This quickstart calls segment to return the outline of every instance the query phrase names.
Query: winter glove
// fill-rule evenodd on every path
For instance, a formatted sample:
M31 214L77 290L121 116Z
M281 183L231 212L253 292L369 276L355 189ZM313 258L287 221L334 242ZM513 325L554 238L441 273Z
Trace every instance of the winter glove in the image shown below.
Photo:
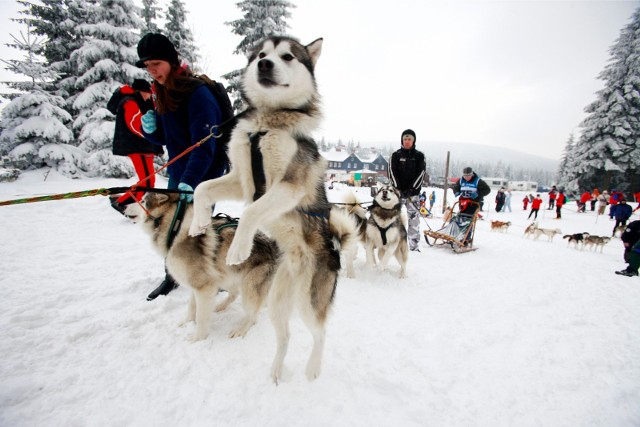
M156 119L154 110L150 110L143 115L141 119L142 127L143 131L148 134L151 134L155 132L157 128Z
M455 192L454 196L457 197L459 197L461 194L461 192Z
M180 200L184 200L188 203L192 203L193 199L193 194L184 193L180 193ZM180 190L185 191L189 191L193 192L193 188L189 185L185 183L179 183L178 188Z

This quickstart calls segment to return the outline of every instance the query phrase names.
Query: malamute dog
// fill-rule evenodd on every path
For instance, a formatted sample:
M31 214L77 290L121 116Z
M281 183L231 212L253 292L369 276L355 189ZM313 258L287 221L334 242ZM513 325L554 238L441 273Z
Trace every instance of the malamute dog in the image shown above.
M567 246L571 245L573 242L576 248L577 249L579 245L583 245L584 243L585 238L590 235L587 231L582 233L576 233L568 235L564 235L562 239L568 239L568 244Z
M250 56L241 84L241 90L248 108L239 118L229 143L228 154L232 167L228 175L199 184L194 195L195 214L189 233L195 236L208 229L210 222L210 206L219 200L241 199L248 203L241 217L232 243L225 258L229 265L241 264L250 257L255 234L262 229L275 240L281 252L281 257L269 296L269 313L276 331L277 349L270 374L276 383L280 380L289 339L289 319L295 304L313 337L313 348L306 367L306 377L311 381L320 375L325 335L325 324L335 293L340 265L340 249L356 243L354 223L346 212L331 208L323 185L326 163L311 135L321 119L314 69L321 52L322 38L305 46L290 37L270 37L260 42Z
M599 247L602 254L604 246L611 240L611 237L597 236L593 235L589 235L584 239L583 250L586 246L590 246L595 252Z
M137 204L129 204L124 212L126 216L136 222L142 223L144 230L151 235L153 246L165 258L167 270L181 286L187 286L192 292L185 322L196 321L196 332L190 339L194 341L205 339L208 334L210 317L214 309L214 301L219 290L228 291L228 297L215 307L215 311L225 310L241 293L245 316L241 323L230 332L230 337L243 337L255 322L259 311L269 291L276 269L279 254L275 242L259 232L255 235L250 256L245 262L235 265L227 265L225 259L236 232L235 224L229 217L216 217L205 231L196 238L189 237L186 226L182 226L169 247L167 239L180 196L173 194L146 193L142 203L148 214ZM192 204L187 206L183 221L186 225L191 221L193 214Z
M495 220L497 221L491 221L491 231L498 231L503 232L503 233L507 231L511 224L510 220L506 222Z
M548 229L536 227L533 232L534 238L534 240L538 240L540 236L545 235L548 239L549 242L552 242L553 238L556 234L560 234L562 233L560 229L556 228L557 229Z
M406 278L406 266L408 255L407 231L405 225L407 221L406 215L401 209L401 202L399 192L393 187L388 185L380 188L373 199L373 203L369 210L370 214L366 228L367 266L373 268L375 264L374 250L378 249L379 269L384 270L393 255L401 266L400 278Z

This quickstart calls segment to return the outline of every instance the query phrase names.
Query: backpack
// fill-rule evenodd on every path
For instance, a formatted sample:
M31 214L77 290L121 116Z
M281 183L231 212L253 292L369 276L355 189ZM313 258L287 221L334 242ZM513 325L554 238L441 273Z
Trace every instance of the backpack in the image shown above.
M225 163L229 164L227 153L228 145L232 131L235 127L237 123L237 119L234 114L233 106L225 87L222 83L216 81L211 79L204 74L194 76L205 84L217 102L221 111L221 123L222 127L218 129L218 133L223 134L218 138L216 138L216 144L221 148L224 155L224 159Z

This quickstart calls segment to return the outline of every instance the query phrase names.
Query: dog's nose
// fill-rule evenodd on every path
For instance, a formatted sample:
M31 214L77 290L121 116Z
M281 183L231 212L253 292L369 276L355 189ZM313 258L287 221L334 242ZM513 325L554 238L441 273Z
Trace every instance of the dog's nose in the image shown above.
M272 61L265 59L263 59L258 62L258 70L261 72L267 72L272 70L274 65Z

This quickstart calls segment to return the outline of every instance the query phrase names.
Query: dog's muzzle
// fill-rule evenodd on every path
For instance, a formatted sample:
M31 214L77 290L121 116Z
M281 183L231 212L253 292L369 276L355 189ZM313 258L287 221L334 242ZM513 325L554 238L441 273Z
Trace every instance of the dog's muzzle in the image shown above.
M262 59L257 63L258 75L258 82L264 86L271 86L276 85L276 82L274 81L273 74L274 65L272 61L267 59Z

